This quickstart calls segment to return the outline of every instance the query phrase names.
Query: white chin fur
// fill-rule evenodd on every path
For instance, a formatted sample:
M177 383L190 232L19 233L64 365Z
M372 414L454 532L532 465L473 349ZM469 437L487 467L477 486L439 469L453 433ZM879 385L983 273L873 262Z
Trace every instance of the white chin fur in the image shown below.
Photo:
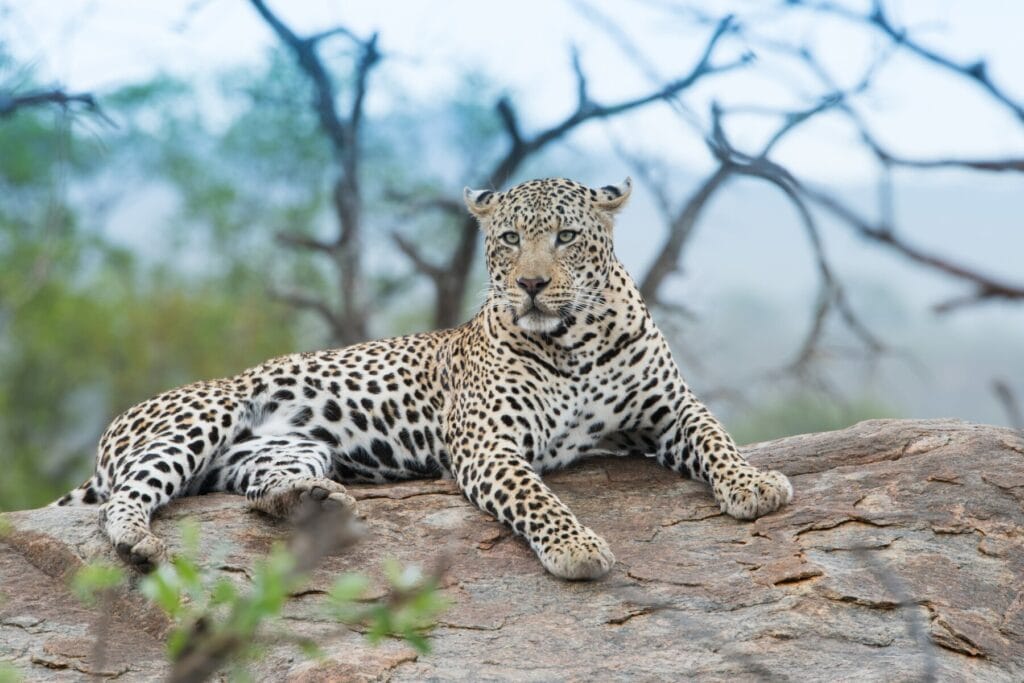
M561 323L561 319L556 316L546 315L534 310L517 318L516 323L520 328L530 332L539 333L551 333L558 329Z

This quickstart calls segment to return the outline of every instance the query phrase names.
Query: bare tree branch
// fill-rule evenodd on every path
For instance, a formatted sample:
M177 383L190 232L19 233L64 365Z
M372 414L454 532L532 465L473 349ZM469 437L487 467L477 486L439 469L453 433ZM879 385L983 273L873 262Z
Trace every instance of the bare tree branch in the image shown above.
M933 305L932 310L936 313L942 314L952 312L958 309L970 307L991 300L999 299L1010 300L1020 298L1016 293L1007 294L1005 290L1001 288L993 288L982 285L977 288L973 293L959 297L951 298Z
M720 190L734 174L742 172L727 155L719 158L719 166L703 182L670 222L669 235L654 262L641 280L641 293L647 301L660 302L659 291L666 278L678 269L680 257L704 208L714 194ZM765 159L775 146L789 133L818 114L838 106L848 93L836 92L823 97L820 102L806 110L782 113L783 123L766 142L758 158ZM718 135L724 136L718 119L722 112L713 113Z
M882 159L892 165L921 169L960 168L975 170L997 172L1011 171L1024 173L1024 158L982 159L950 158L928 159L912 159L896 156L880 148L874 148L875 153Z
M640 68L646 78L652 83L657 83L665 81L654 63L648 59L632 40L624 33L619 22L605 13L598 7L585 0L569 0L569 4L573 6L577 14L598 28L613 40L621 52Z
M422 197L389 189L385 197L402 207L401 215L409 216L427 211L439 212L450 219L461 222L465 214L465 207L463 203L446 197L436 196ZM393 231L390 236L397 248L410 262L418 273L430 279L436 288L445 277L444 269L427 259L413 241L397 231Z
M841 104L847 96L847 93L834 92L823 96L818 104L806 110L786 113L784 117L784 123L769 139L762 150L760 157L766 157L772 150L787 134L800 125L816 116Z
M340 307L331 313L332 331L338 344L348 344L364 340L368 333L367 311L357 296L362 279L361 235L362 199L360 184L360 132L370 73L382 56L377 46L378 36L374 34L364 41L348 29L340 26L304 38L297 35L269 8L264 0L250 0L253 7L290 51L313 86L314 96L313 106L321 128L330 142L338 172L332 191L333 208L338 222L338 237L333 243L313 243L301 236L278 237L285 245L318 250L330 256L337 272ZM337 95L331 78L317 52L319 42L333 35L345 35L357 45L360 51L352 72L353 92L347 117L342 116L337 106Z
M678 213L672 214L664 187L650 178L648 166L634 156L629 159L637 174L654 187L659 204L669 223L669 233L653 264L641 280L641 292L648 304L666 307L658 293L665 279L679 268L680 257L706 204L735 174L744 174L730 161L720 159L719 165L702 183ZM881 348L875 337L860 324L827 266L813 220L808 228L824 275L817 314L799 358L809 359L824 328L825 319L835 304L846 322L861 335L870 348ZM835 88L811 108L800 111L766 111L761 107L757 113L780 116L784 122L767 141L758 158L765 158L784 137L797 127L821 113L837 106L846 98L867 89L881 59L871 64L857 84L845 92ZM581 0L575 0L576 9L607 33L634 62L651 78L656 77L656 71L639 50L621 31L615 23ZM797 210L811 218L798 198L790 194L790 199L798 204ZM692 116L685 119L692 124ZM802 361L793 365L804 365Z
M630 152L616 139L614 146L617 154L629 164L633 173L654 196L659 211L666 221L670 221L675 212L674 205L664 179L666 172L664 168L656 169L657 161L640 154Z
M821 290L812 325L796 358L789 366L791 370L798 371L811 359L823 333L825 320L832 305L840 312L840 317L854 335L874 354L886 349L879 338L867 328L855 313L827 258L816 222L801 195L802 186L789 171L767 158L766 154L782 136L777 134L772 136L760 155L752 157L738 151L728 140L721 122L722 113L717 104L712 106L713 129L708 144L714 156L734 173L764 179L779 188L788 198L798 213L812 249L821 280ZM828 106L820 105L808 110L811 114L789 116L780 131L791 130L794 121L804 121L838 103L841 98L827 98Z
M308 36L305 40L310 43L317 43L332 37L339 35L346 37L355 43L361 45L363 41L359 37L346 27L342 26L338 26Z
M595 103L587 96L586 79L578 59L573 59L573 68L576 76L578 101L576 109L561 121L528 137L522 135L512 102L506 96L500 99L495 107L511 142L505 155L477 185L485 187L499 187L505 184L527 159L588 121L613 117L656 102L669 100L707 76L733 70L749 63L752 57L746 54L738 59L718 64L712 63L712 56L721 39L733 29L733 19L730 14L719 21L708 40L699 58L689 72L645 95L610 104ZM462 223L456 248L445 267L445 277L438 282L435 306L435 324L439 327L452 327L458 322L476 249L479 232L475 218L467 217Z
M986 91L993 98L1011 111L1024 124L1024 105L1014 100L991 80L984 60L967 63L960 63L913 40L908 29L895 27L887 16L881 0L873 0L871 11L867 14L862 14L836 3L825 1L820 2L808 0L784 0L785 6L795 6L828 13L871 26L888 36L894 43L925 60L968 79Z
M711 197L721 188L734 173L734 169L728 164L719 164L716 170L703 181L669 225L669 235L659 251L657 257L641 280L640 288L641 294L646 301L660 301L659 291L665 280L679 268L680 257L684 248L693 232L697 221Z
M968 300L962 299L937 305L936 312L945 312L965 305L994 299L1011 300L1024 300L1024 286L1000 281L977 270L914 246L896 236L890 226L874 224L834 197L824 192L801 184L799 193L838 218L858 235L868 240L881 245L901 255L918 264L946 274L975 286L975 292Z
M419 251L414 244L402 235L398 233L393 233L392 238L398 248L413 264L416 270L436 282L440 280L444 277L444 273L443 269L428 261Z
M374 33L371 37L361 44L360 56L355 69L355 90L350 111L348 126L349 140L349 148L354 152L357 143L356 139L362 119L365 99L367 91L370 70L379 62L382 56L377 47L378 34ZM358 154L354 153L348 155L354 160L358 160Z
M536 135L527 145L531 152L541 149L552 141L561 137L582 123L595 118L608 118L643 106L654 102L667 100L688 88L705 76L730 71L750 63L752 59L751 55L745 54L738 59L719 65L712 65L711 60L714 50L721 38L733 29L733 15L728 15L719 22L706 45L698 61L688 74L669 83L649 94L610 105L604 105L588 102L589 106L578 108L560 123Z
M518 118L511 101L507 96L503 96L498 101L496 105L496 110L510 140L512 151L518 153L522 149L523 141L518 122Z
M844 113L855 126L862 141L874 154L881 164L881 221L872 222L834 196L798 183L799 192L810 201L825 209L860 236L890 249L915 263L968 282L974 286L974 291L967 295L936 304L933 310L942 313L992 300L1024 300L1024 286L1000 281L977 270L913 246L895 234L892 222L892 188L887 176L891 166L904 166L918 168L960 167L988 171L1019 171L1023 160L1012 159L996 160L959 160L955 159L913 160L890 153L876 139L847 96L835 102L836 108ZM828 87L834 89L836 83L807 48L794 49L783 46L776 47L797 57ZM804 0L795 0L794 4L835 12L847 17L865 19L862 16L830 3L809 3ZM867 85L869 78L865 77L856 91Z
M462 201L445 196L432 195L428 196L419 195L414 193L397 190L392 188L384 192L385 199L398 205L402 208L405 215L427 211L435 211L452 217L461 219L465 213L466 209Z
M336 108L334 88L331 79L315 51L315 41L300 38L269 9L263 0L250 0L251 4L279 38L293 53L302 69L312 81L315 93L315 107L322 127L336 148L341 149L346 143L347 137L343 122Z
M573 46L571 50L571 62L576 81L577 110L581 111L585 110L591 103L588 93L587 86L587 80L581 65L579 52L577 47Z
M857 87L847 92L842 102L837 103L838 109L844 112L857 129L859 137L881 164L884 175L893 167L900 167L923 170L957 168L994 172L1024 172L1024 158L1012 157L986 159L952 158L915 159L893 153L879 142L864 119L851 103L852 95L860 93L868 88L873 74L888 57L888 53L883 53L866 73ZM814 73L825 86L832 89L837 89L835 81L807 47L797 48L771 41L772 49L795 56ZM883 188L891 189L891 184L883 184Z
M660 213L669 227L669 234L655 261L643 278L640 285L641 292L648 307L661 309L671 313L693 319L694 314L681 305L665 301L659 297L661 283L670 275L680 270L679 256L692 234L698 214L711 195L729 176L721 165L702 185L684 207L682 211L676 212L663 177L657 177L651 160L629 152L616 142L615 146L617 154L628 162L634 174L653 194Z
M995 99L1011 110L1022 123L1024 123L1024 106L1014 101L993 82L988 75L986 63L982 60L970 63L957 63L947 57L929 49L910 39L907 29L894 27L885 14L881 0L874 0L872 11L868 18L870 22L884 32L897 44L925 59L948 70L955 72L975 82L984 89Z
M285 232L278 232L275 239L280 243L289 247L330 254L334 252L336 245L300 234Z
M343 322L336 315L329 304L323 300L307 293L295 292L286 292L271 290L270 294L272 298L301 310L306 310L316 313L329 328L333 336L340 339L343 335Z
M109 125L116 126L112 120L104 113L93 94L89 93L67 93L64 89L57 88L46 90L35 90L19 94L7 91L0 91L0 118L10 117L21 109L50 105L55 105L66 111L73 109L76 105L97 117Z
M600 7L584 0L569 0L579 16L592 24L607 35L615 43L619 50L637 66L649 82L653 84L665 83L666 79L652 61L646 58L638 46L623 31L619 22L613 17L604 12ZM702 130L697 115L677 96L672 96L665 100L687 124L695 130ZM717 26L722 18L708 15L701 15L697 20L698 25ZM747 59L753 59L752 55L747 55Z

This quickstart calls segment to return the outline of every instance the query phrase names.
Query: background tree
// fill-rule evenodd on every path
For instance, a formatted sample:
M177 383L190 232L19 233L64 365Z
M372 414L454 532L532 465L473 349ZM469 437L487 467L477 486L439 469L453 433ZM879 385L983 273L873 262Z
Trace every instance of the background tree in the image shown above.
M271 355L456 324L470 314L483 279L476 227L459 202L462 185L501 188L535 175L617 177L623 167L636 177L640 209L646 192L664 223L651 257L634 274L698 387L717 407L742 406L737 430L746 440L837 425L860 417L906 410L898 402L863 396L848 377L888 357L907 365L906 351L878 321L862 285L843 272L841 246L851 237L872 246L879 261L894 259L960 286L955 296L934 301L937 313L947 316L1024 300L1024 282L960 254L972 227L965 224L962 243L923 247L902 228L901 191L909 178L950 171L1014 177L1024 171L1024 153L972 158L907 153L884 133L881 82L899 60L911 60L948 82L963 82L1023 130L1020 97L984 60L947 56L940 42L902 25L883 2L864 7L812 0L743 6L732 16L685 3L634 2L669 26L683 26L691 55L668 61L646 53L644 35L631 35L596 2L573 1L582 24L607 37L646 80L631 97L605 97L606 75L588 71L588 52L568 46L565 63L572 103L559 117L531 116L535 95L511 89L501 75L466 70L457 89L424 96L405 91L393 68L420 68L385 31L361 33L345 25L300 31L289 22L287 5L251 0L237 5L264 25L275 46L244 67L214 68L208 80L163 75L93 93L47 82L21 61L0 51L0 445L9 468L0 482L0 508L44 503L85 476L99 432L112 414L159 390L201 377L224 376ZM711 220L716 206L743 202L754 183L776 192L803 240L818 282L800 314L800 338L769 354L757 376L714 381L695 348L712 324L678 296L703 238L722 227ZM865 201L794 166L784 152L825 124L855 143L877 168L876 195ZM827 21L846 23L874 41L870 58L855 76L832 74L828 47L777 27ZM638 128L653 111L671 111L678 134L702 147L706 172L695 179L672 149L646 147ZM1014 377L984 375L970 381L999 397L1007 422L1020 421ZM785 106L767 106L734 89L740 77L771 81L788 94ZM789 327L753 306L738 329ZM141 226L119 234L128 214ZM921 99L928 92L909 88L907 97Z
M107 419L144 396L200 376L218 376L294 348L293 314L289 309L263 307L263 286L256 270L236 267L223 272L184 272L180 264L186 248L157 263L146 263L138 256L105 238L98 226L104 211L91 202L71 201L72 185L103 186L107 163L120 141L103 127L106 152L86 119L65 107L23 106L0 122L0 195L0 291L0 439L3 446L4 475L0 479L0 508L12 509L44 503L88 473L99 430ZM30 92L37 92L27 71L4 55L0 64L0 93L7 82L29 83ZM111 96L110 104L119 110L126 96ZM155 97L153 87L133 96Z

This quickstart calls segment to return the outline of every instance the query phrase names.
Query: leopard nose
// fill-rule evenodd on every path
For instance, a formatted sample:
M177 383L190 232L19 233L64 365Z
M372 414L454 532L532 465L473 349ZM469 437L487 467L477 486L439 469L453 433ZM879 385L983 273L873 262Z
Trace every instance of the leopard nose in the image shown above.
M518 286L526 292L532 298L537 296L550 282L550 278L527 278L519 277L517 281Z

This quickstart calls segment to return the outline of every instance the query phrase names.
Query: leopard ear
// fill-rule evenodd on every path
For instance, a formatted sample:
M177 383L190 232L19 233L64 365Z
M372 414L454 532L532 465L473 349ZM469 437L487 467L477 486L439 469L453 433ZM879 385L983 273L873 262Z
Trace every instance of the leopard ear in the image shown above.
M597 190L597 196L595 200L597 207L611 213L615 213L624 206L630 196L632 188L632 182L630 177L626 177L624 181L618 185L607 185Z
M489 214L496 206L500 198L500 193L490 190L476 190L466 187L463 194L465 203L470 212L478 218L482 218Z

